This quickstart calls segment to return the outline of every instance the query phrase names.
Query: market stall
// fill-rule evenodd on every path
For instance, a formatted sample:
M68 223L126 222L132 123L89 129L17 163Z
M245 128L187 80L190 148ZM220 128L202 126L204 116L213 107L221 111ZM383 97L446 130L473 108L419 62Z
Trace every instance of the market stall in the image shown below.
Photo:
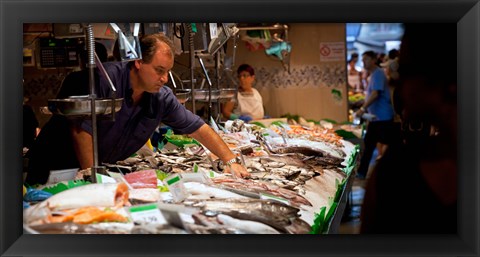
M111 162L100 161L97 144L102 138L97 135L97 115L100 123L109 118L109 125L117 123L118 111L127 117L128 108L136 106L123 103L123 98L118 98L116 88L95 52L93 26L85 23L88 55L89 95L48 100L48 115L62 116L62 119L91 120L92 127L93 167L86 169L72 169L48 170L50 175L46 184L24 186L24 231L35 234L64 233L152 234L173 233L206 234L218 233L225 234L308 234L335 233L342 214L359 147L345 140L349 133L354 134L359 129L348 124L334 124L325 120L318 122L293 121L288 118L261 120L245 123L241 120L220 121L218 104L223 100L232 98L237 88L221 88L221 76L232 67L226 61L224 44L240 30L233 24L216 23L204 24L187 23L183 24L166 24L162 32L171 38L178 37L176 29L188 29L180 38L182 51L189 56L188 75L170 70L158 72L168 74L174 96L172 105L177 109L192 108L192 113L197 113L196 101L208 103L207 110L202 116L215 132L207 138L226 142L221 152L225 163L202 144L186 135L177 135L167 127L160 130L161 139L152 145L143 126L136 131L146 135L139 145L149 141L131 157ZM118 25L113 23L109 24L118 35L121 61L139 61L142 55L139 42L140 23ZM106 99L96 98L94 70L98 67L100 74L108 83ZM238 177L229 168L233 161L249 172L249 177ZM342 107L344 101L341 90L331 89L335 103ZM290 72L289 55L281 58L286 71ZM197 65L201 68L203 83L199 80ZM204 62L203 58L215 60L213 65ZM289 27L285 25L278 27L286 33ZM209 75L209 68L213 68L214 76ZM191 88L184 92L184 83ZM201 44L195 41L196 36L202 40ZM190 116L189 122L199 120ZM117 139L126 140L130 134ZM145 34L148 24L143 24ZM204 91L205 80L209 86ZM339 56L332 59L339 63ZM215 83L209 78L215 76ZM232 153L236 158L227 157ZM158 94L160 90L150 92ZM157 123L151 126L163 126Z

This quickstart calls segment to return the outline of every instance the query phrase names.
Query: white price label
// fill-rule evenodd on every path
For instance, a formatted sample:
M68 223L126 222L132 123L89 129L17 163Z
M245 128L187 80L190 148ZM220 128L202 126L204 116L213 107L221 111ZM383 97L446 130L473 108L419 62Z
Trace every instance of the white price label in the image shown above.
M176 202L180 202L184 200L187 196L188 194L181 178L178 174L177 174L169 176L165 180L164 178L165 185L166 183L169 190L172 195L174 201Z
M153 223L166 224L167 222L164 217L161 213L156 204L151 204L149 205L137 206L129 208L130 215L133 221L137 223Z
M197 182L205 184L212 184L212 182L209 176L209 172L203 168L198 166L197 164L194 164L193 169L194 173L181 173L181 177L184 182Z

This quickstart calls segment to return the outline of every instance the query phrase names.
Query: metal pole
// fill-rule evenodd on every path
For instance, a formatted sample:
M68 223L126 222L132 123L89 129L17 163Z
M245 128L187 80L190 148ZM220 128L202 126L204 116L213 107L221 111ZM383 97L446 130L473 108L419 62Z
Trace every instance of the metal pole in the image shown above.
M95 44L92 27L89 23L86 27L86 35L87 57L87 66L89 74L90 97L91 103L91 109L92 131L93 157L94 161L93 166L91 170L92 172L91 179L93 183L97 183L96 176L97 172L102 170L98 165L98 148L97 141L98 143L97 134L97 122L95 100L96 100L95 89L95 83L94 70L96 66L95 61Z
M195 88L194 79L194 71L195 67L194 66L195 62L194 43L194 33L191 24L187 23L188 30L189 34L189 44L190 64L190 73L191 81L190 79L191 84L191 88L192 108L192 113L196 114L195 97L194 92Z
M221 95L220 86L220 48L215 54L216 59L215 63L216 79L216 89L219 90L220 95ZM216 102L216 111L214 115L215 115L215 122L219 122L219 114L221 113L220 106L220 97L219 97Z
M207 116L207 120L209 120L211 116L211 110L212 106L211 101L211 97L212 83L209 77L208 73L201 57L197 55L197 57L199 60L201 66L207 79L208 85L208 105Z

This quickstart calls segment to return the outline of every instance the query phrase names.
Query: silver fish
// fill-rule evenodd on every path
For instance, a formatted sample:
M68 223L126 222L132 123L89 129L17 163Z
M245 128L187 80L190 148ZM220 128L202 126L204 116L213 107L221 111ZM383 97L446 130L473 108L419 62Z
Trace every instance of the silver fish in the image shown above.
M268 225L282 232L287 232L286 227L291 224L291 219L299 218L299 209L279 202L267 200L253 199L227 199L220 201L212 200L184 202L187 205L199 208L204 211L212 211L218 213L222 213L238 219L257 221Z

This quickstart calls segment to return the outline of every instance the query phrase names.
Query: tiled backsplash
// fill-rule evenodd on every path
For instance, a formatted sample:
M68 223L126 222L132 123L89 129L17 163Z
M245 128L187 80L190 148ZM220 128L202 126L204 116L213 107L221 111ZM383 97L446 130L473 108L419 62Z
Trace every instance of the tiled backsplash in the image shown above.
M290 66L290 74L281 67L277 68L271 68L261 67L257 68L255 72L256 78L255 87L260 88L266 87L271 88L295 88L318 87L329 87L336 88L346 84L346 73L344 65L326 65L322 66L316 65L311 65L307 66Z

